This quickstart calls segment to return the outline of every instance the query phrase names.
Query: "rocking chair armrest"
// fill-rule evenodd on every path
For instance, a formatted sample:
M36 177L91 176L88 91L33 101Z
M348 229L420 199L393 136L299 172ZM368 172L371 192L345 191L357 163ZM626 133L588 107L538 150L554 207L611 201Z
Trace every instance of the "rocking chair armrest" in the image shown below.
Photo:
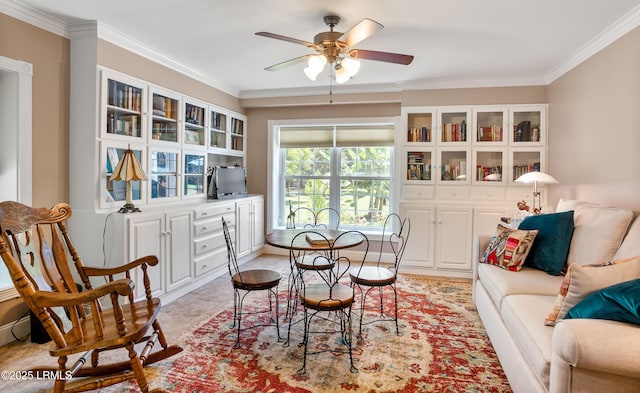
M76 306L96 300L104 296L115 292L122 296L127 296L133 291L134 287L133 281L129 279L119 279L101 286L97 288L77 293L63 293L43 291L36 291L33 296L34 301L46 305L47 307L66 306Z
M137 259L124 265L119 266L110 268L88 267L83 267L84 273L88 276L106 276L120 274L131 270L145 263L150 266L155 266L158 264L158 260L156 256L152 255L148 255Z

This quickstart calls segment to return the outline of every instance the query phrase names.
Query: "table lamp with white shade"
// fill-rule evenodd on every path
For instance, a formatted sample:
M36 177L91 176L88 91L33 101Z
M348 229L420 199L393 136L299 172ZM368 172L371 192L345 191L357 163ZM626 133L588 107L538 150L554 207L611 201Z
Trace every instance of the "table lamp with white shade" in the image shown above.
M537 171L533 171L522 175L515 180L515 182L520 183L533 183L534 186L533 191L533 213L539 213L542 207L541 204L540 192L537 184L549 184L558 183L558 181L550 175L546 173ZM536 197L538 201L536 208Z

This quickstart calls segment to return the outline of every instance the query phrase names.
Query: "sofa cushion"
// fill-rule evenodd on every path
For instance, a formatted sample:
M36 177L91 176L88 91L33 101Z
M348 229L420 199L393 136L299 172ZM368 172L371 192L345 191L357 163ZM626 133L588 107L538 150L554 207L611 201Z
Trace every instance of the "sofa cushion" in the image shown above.
M577 202L569 203L565 201L565 203L559 203L558 209L572 207L574 211L574 229L566 264L576 263L586 265L606 262L612 259L621 243L633 218L633 211L628 209L595 206L589 203L581 203Z
M563 212L528 216L519 224L519 229L526 230L537 230L538 234L525 261L525 265L533 267L544 271L552 275L560 275L564 269L569 251L574 227L573 210Z
M640 325L640 278L613 285L594 292L589 295L568 311L565 317L567 319L579 318L588 319L604 319L630 323Z
M552 276L540 270L525 266L518 272L508 271L489 264L478 264L477 266L479 279L499 310L505 296L516 294L530 294L545 295L555 297L562 282L562 276Z
M539 322L547 312L548 308L554 303L554 296L534 295L510 295L504 299L501 311L503 321L512 338L543 385L549 386L549 377L553 346L553 328L544 325Z
M544 325L553 326L559 320L563 318L569 310L577 304L588 295L595 291L614 284L640 277L640 256L609 262L604 264L588 265L570 265L560 287L560 292L557 297L550 312L545 319Z
M621 259L625 259L631 257L640 255L640 219L636 218L631 224L621 244L613 258L614 260Z
M486 249L479 262L492 264L511 271L519 271L530 250L538 231L534 230L529 231L513 229L498 225L496 232Z

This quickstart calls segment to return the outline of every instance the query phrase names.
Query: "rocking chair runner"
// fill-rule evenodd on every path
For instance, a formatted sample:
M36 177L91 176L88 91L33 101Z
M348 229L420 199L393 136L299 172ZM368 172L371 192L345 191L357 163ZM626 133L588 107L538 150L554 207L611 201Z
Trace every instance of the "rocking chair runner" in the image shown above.
M55 205L52 209L34 208L15 202L1 202L0 207L0 254L7 267L17 291L53 340L50 355L58 358L57 367L37 367L32 372L57 371L54 389L56 393L68 391L81 392L135 379L141 391L149 391L143 367L183 351L181 347L168 345L157 318L161 300L151 297L150 283L147 268L158 264L156 256L147 256L121 266L112 268L85 267L77 253L67 232L66 222L71 215L71 207L63 203ZM128 360L99 365L99 353L115 349L125 349ZM136 268L144 283L146 298L135 301L131 276ZM87 290L78 293L67 258L68 254L72 258L78 275ZM94 289L90 280L93 276L104 278L107 283ZM68 356L78 357L72 366L67 366ZM162 347L155 352L150 353L157 340ZM133 346L140 343L146 343L140 352ZM90 365L84 365L90 358ZM152 392L163 391L155 388Z

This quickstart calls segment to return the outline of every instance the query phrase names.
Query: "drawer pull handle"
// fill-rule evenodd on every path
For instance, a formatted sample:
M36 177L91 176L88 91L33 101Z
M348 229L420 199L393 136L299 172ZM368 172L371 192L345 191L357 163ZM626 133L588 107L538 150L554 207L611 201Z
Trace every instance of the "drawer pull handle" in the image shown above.
M202 250L203 248L203 250L207 248L207 245L203 245L201 248Z
M202 226L202 231L206 231L208 229L205 225L203 228Z
M203 217L204 216L207 216L208 215L206 211L202 212Z

